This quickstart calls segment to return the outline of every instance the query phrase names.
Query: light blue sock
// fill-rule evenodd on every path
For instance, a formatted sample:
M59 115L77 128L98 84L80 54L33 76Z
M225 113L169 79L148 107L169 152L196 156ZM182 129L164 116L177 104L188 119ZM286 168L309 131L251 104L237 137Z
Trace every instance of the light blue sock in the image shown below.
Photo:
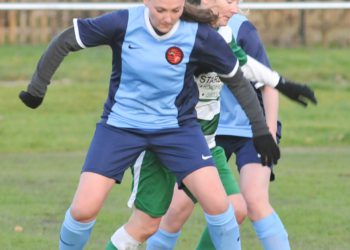
M228 210L222 214L214 215L209 215L205 213L205 217L208 224L208 228L212 241L214 245L217 250L240 250L241 248L240 236L239 227L236 220L232 206L230 204Z
M274 211L272 214L258 221L253 222L253 226L258 237L260 241L263 246L264 250L290 250L290 246L287 233L278 215Z
M95 223L95 221L84 223L77 221L71 216L70 209L68 209L65 215L65 218L62 225L60 234L59 245L59 249L62 250L82 250L85 245L89 239L92 229Z
M156 233L151 236L147 241L147 245L146 250L171 250L175 248L176 243L181 231L180 231L176 233L170 233L161 229L158 229Z

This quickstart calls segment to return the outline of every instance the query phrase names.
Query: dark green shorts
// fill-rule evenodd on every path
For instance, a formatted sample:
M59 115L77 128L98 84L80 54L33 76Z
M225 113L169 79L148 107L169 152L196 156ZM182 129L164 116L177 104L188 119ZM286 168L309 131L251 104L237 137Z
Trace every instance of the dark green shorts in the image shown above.
M153 217L160 217L165 214L170 204L173 195L173 191L176 180L174 175L163 165L153 153L148 151L141 154L134 165L132 166L133 180L133 190L130 198L128 204L130 206L134 205L135 207ZM230 168L228 165L224 151L221 147L216 147L210 150L218 170L222 182L225 188L227 195L235 194L240 192L238 185ZM192 195L189 195L195 203L196 202Z
M142 211L153 217L160 217L165 214L171 202L173 194L173 190L176 182L176 178L158 159L155 154L149 151L145 151L140 155L135 163L132 167L133 180L132 185L132 192L128 204L129 208L133 205Z

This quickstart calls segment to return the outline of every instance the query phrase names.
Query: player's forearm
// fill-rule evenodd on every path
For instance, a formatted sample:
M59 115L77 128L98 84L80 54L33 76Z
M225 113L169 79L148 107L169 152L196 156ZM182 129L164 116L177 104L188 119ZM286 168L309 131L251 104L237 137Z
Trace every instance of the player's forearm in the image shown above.
M275 139L276 134L277 130L278 109L279 105L279 96L278 91L268 86L265 86L262 90L262 97L264 105L264 107L266 122L269 128L270 133L272 134Z
M241 67L245 77L251 81L263 83L265 85L271 86L271 87L275 88L279 82L280 78L280 75L276 72L267 67L253 58L248 55L247 58L247 63L242 66Z
M76 51L82 49L77 42L75 36L73 27L70 27L61 33L53 39L44 53L41 57L37 65L36 69L28 86L27 91L32 95L38 97L44 97L48 86L53 76L60 64L68 53L72 51Z

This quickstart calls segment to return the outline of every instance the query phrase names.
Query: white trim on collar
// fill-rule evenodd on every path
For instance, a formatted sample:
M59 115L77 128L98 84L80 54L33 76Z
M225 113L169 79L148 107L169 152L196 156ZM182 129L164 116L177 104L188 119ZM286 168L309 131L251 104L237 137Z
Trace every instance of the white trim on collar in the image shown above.
M167 33L163 35L158 35L155 31L153 27L150 22L149 15L149 10L146 6L145 8L144 15L145 20L145 24L146 24L148 30L153 37L158 40L164 40L170 38L177 30L180 24L180 20L177 21L171 30Z

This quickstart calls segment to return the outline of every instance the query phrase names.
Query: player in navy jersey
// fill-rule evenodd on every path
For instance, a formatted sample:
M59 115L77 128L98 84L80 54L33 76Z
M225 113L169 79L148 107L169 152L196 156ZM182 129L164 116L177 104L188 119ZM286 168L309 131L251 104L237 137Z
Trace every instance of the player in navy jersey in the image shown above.
M21 100L29 107L36 108L41 104L52 76L64 58L69 52L100 45L107 45L111 47L113 55L113 68L110 79L110 87L101 120L98 124L85 161L76 194L64 220L60 235L60 249L82 249L88 240L97 215L112 186L121 182L124 172L143 150L147 149L155 153L164 164L175 174L179 187L186 186L197 199L203 208L214 243L218 249L240 249L239 232L232 208L229 204L210 155L210 152L196 120L195 106L198 100L198 90L193 79L193 73L200 67L217 72L235 94L251 121L253 129L255 142L264 164L278 163L279 151L267 127L255 94L247 80L243 78L236 59L223 39L213 30L206 25L180 21L184 5L184 0L147 0L145 6L114 12L92 19L74 19L74 27L68 29L55 38L41 58L27 90L20 93ZM283 92L290 92L290 85L282 83L279 89ZM129 233L124 230L124 240L130 239Z
M96 217L113 185L121 182L125 171L142 151L147 149L155 153L159 158L175 175L180 188L184 185L195 195L205 212L212 238L219 249L240 249L239 231L232 208L228 201L204 137L196 120L195 106L198 100L198 91L193 78L193 72L201 66L216 72L230 85L232 90L245 108L254 128L256 142L260 147L263 161L267 164L279 160L279 150L267 128L260 106L253 90L247 80L243 78L236 59L227 45L217 32L206 25L178 20L183 12L185 0L146 0L144 6L109 13L96 18L74 19L74 27L68 28L54 39L40 59L27 90L20 93L21 100L29 107L36 108L41 104L53 74L68 53L88 47L107 45L112 49L113 60L109 91L101 119L96 128L81 174L79 184L71 205L67 212L62 225L59 242L59 249L83 249L89 239ZM126 240L129 235L124 231Z
M240 174L240 185L241 191L247 206L247 214L262 245L263 249L268 250L285 250L290 249L288 235L281 220L269 202L269 181L275 179L272 169L272 164L267 169L262 167L251 140L251 129L246 117L241 108L235 99L227 90L224 85L221 95L221 112L216 139L217 145L223 147L228 160L234 152L236 159L236 164ZM228 22L228 26L232 29L233 35L236 40L238 45L249 55L269 67L270 65L264 47L254 26L244 15L236 13ZM270 130L278 141L281 137L281 123L277 120L278 116L278 102L277 93L272 89L267 86L261 89L257 89L258 96L265 110L266 120ZM196 249L214 249L210 241L208 231L202 237ZM256 83L257 88L260 83Z

